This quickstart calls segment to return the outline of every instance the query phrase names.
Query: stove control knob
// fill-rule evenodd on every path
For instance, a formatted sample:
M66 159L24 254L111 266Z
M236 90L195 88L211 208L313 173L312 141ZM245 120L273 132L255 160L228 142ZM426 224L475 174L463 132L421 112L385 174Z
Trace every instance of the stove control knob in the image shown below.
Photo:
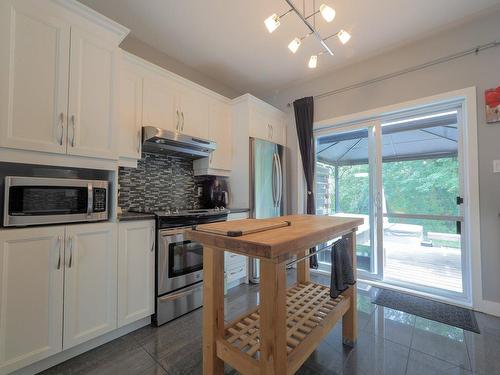
M179 210L177 208L172 212L175 214L179 214Z
M219 212L220 208L219 210L219 207L216 206L214 209L215 212Z

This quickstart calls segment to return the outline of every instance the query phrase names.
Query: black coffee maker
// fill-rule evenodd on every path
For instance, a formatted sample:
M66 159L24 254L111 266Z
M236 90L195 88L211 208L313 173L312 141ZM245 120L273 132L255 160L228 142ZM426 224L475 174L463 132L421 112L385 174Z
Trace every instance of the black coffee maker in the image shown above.
M227 177L211 176L205 176L200 182L202 189L200 199L200 206L203 208L227 208L228 204L229 196L229 185Z

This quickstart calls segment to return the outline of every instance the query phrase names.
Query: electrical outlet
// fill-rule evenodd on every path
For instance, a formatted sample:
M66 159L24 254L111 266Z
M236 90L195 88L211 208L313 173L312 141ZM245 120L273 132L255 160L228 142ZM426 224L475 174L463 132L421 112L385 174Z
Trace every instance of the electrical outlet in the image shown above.
M500 173L500 160L494 160L493 163L493 173Z

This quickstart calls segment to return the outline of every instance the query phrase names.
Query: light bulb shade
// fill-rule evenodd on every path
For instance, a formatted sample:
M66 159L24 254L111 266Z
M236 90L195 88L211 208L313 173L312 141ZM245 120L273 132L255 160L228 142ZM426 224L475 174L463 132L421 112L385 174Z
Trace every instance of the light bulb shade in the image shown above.
M277 14L272 14L271 16L267 18L264 22L267 29L268 29L269 33L271 33L275 30L280 26L280 22L279 18Z
M332 8L329 6L325 4L321 4L320 7L320 12L322 16L325 20L327 22L332 22L334 19L336 15L336 11Z
M351 36L348 32L344 30L340 30L339 34L338 32L338 37L340 41L342 44L346 44L351 38Z
M312 69L316 68L317 66L317 62L318 56L316 55L312 55L309 60L308 67Z
M288 47L289 49L292 53L296 53L301 44L301 40L300 39L296 37L289 43Z

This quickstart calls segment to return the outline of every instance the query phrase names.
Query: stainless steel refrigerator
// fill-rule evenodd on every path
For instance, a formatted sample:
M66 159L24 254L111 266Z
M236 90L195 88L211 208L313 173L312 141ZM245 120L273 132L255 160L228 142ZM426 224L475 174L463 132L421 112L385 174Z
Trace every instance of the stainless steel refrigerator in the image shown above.
M250 201L251 217L259 219L279 216L283 215L283 146L270 142L254 138L250 138ZM258 283L260 278L259 261L251 258L249 270L249 280L253 283Z

